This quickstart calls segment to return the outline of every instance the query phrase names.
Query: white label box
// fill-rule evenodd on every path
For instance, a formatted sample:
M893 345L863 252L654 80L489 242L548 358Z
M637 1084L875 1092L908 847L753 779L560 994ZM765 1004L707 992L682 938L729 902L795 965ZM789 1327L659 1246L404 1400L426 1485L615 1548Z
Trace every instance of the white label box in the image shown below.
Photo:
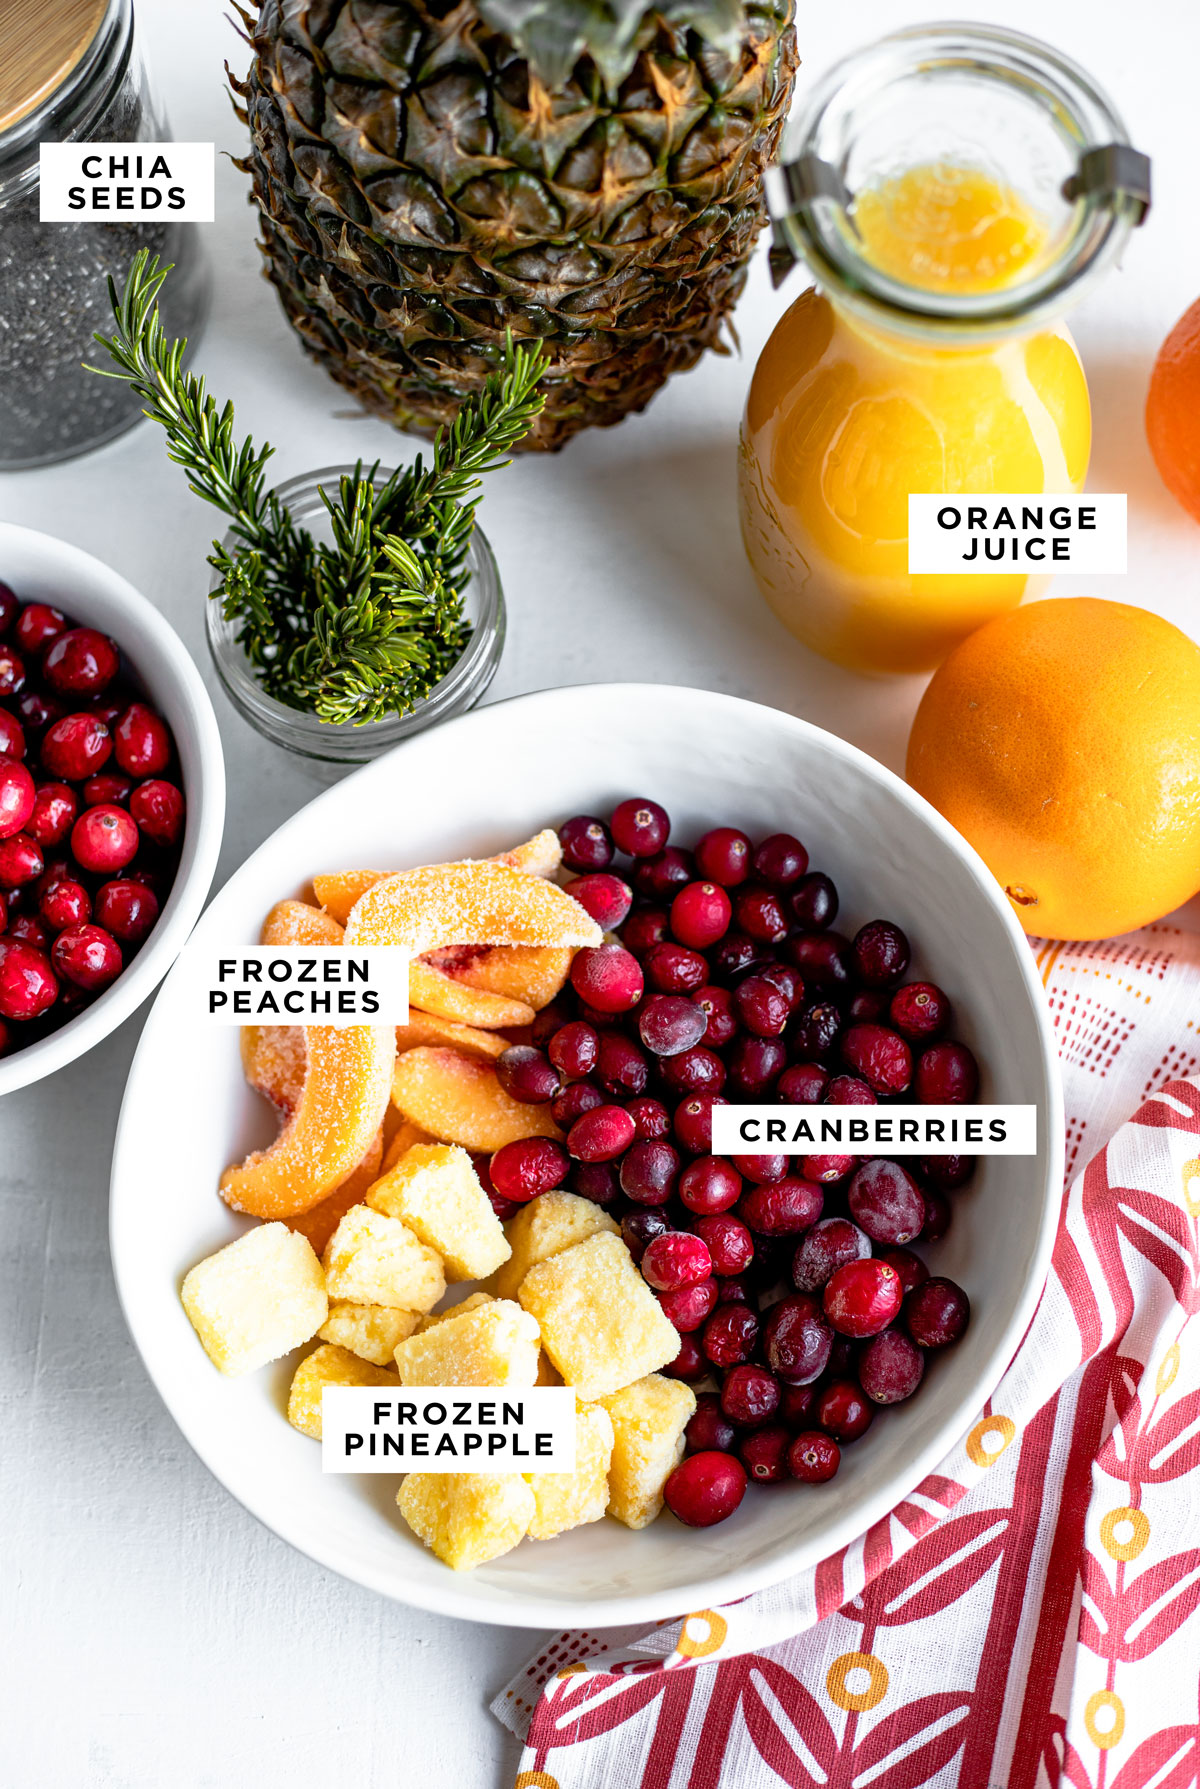
M40 144L40 221L52 223L85 222L213 222L215 213L215 145L210 142L69 142Z
M173 973L184 980L188 1005L195 1019L221 1025L284 1024L332 1026L407 1024L409 952L399 945L362 947L289 945L267 947L185 948Z
M1033 1155L1037 1153L1037 1106L1032 1104L987 1105L892 1103L885 1105L769 1105L731 1104L712 1108L712 1146L715 1154L785 1153L790 1155L847 1154L856 1156Z
M1025 575L1071 571L1088 574L1125 573L1127 566L1127 498L1125 494L913 494L908 497L908 569L910 574L993 575L1018 572Z
M571 1386L483 1388L445 1387L325 1387L322 1396L322 1471L329 1473L458 1473L572 1472L576 1463L576 1396Z

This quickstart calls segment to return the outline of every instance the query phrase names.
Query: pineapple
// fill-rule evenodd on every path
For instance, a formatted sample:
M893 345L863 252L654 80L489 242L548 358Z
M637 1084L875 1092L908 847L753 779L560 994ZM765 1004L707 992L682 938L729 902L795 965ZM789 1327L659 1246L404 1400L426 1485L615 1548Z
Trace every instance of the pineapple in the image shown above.
M606 0L259 0L257 16L242 13L255 55L247 82L234 82L251 135L248 170L261 213L266 270L307 349L368 409L406 430L431 435L498 363L509 328L517 339L541 338L550 355L545 409L523 446L555 450L585 425L613 425L719 342L765 216L760 183L786 117L796 65L791 0Z

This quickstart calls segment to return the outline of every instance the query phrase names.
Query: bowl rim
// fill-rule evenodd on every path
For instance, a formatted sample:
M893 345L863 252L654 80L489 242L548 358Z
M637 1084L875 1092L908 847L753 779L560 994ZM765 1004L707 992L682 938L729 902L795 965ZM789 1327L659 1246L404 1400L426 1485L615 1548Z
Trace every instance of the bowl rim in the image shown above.
M147 943L129 966L93 1004L54 1032L8 1057L0 1058L0 1097L45 1078L94 1048L142 1004L168 972L203 909L215 873L224 830L226 783L223 749L213 704L195 663L177 632L148 598L115 569L91 553L46 532L0 522L0 565L8 545L57 564L68 581L73 574L101 582L129 623L129 633L118 644L136 662L139 644L148 642L167 665L193 730L196 761L195 788L188 791L188 819L194 829L162 915Z
M490 710L523 705L535 727L558 708L585 696L623 706L639 702L652 689L658 701L667 693L720 706L728 712L765 711L796 734L821 743L888 790L958 856L1008 935L1041 1046L1039 1065L1045 1109L1045 1157L1040 1222L1019 1295L974 1390L959 1395L938 1420L901 1479L867 1497L831 1524L816 1550L802 1535L765 1559L698 1577L694 1583L609 1599L582 1599L571 1605L540 1596L484 1603L472 1591L470 1575L446 1571L444 1584L397 1584L393 1577L347 1560L339 1543L312 1536L290 1510L267 1510L257 1497L232 1489L209 1457L191 1410L179 1409L155 1361L142 1345L125 1279L138 1270L137 1248L123 1240L122 1168L132 1121L129 1088L136 1080L140 1056L153 1048L152 1024L147 1023L133 1060L116 1132L110 1186L110 1248L118 1302L147 1373L187 1443L226 1491L266 1528L307 1557L353 1582L395 1601L439 1615L525 1629L603 1628L682 1617L688 1608L721 1606L777 1584L847 1546L890 1512L964 1436L1007 1369L1042 1297L1058 1226L1065 1150L1062 1090L1053 1029L1028 940L981 858L935 809L886 766L838 736L784 710L728 694L684 685L600 683L556 686L507 698L443 724L460 731L487 727ZM343 779L283 823L224 884L218 902L248 866L272 849L279 834L324 804L334 805L350 778ZM368 777L416 742L407 740L351 775Z

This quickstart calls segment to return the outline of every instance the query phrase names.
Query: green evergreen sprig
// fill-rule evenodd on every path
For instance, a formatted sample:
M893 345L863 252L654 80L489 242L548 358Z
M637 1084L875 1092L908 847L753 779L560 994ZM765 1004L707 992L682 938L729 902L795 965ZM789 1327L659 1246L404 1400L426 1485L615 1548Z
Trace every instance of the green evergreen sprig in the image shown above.
M544 406L538 385L546 363L542 353L507 342L502 365L436 437L428 466L422 457L381 481L378 462L341 478L336 496L322 490L333 540L318 543L266 485L265 467L274 449L234 437L234 405L219 406L201 377L183 369L187 340L168 338L159 313L159 293L171 269L141 249L120 292L109 279L115 333L95 336L114 364L87 370L125 381L168 435L168 456L186 470L193 492L229 515L232 548L215 541L208 561L221 579L214 593L267 694L328 722L363 723L410 711L457 662L471 634L463 613L465 563L485 474L501 467Z

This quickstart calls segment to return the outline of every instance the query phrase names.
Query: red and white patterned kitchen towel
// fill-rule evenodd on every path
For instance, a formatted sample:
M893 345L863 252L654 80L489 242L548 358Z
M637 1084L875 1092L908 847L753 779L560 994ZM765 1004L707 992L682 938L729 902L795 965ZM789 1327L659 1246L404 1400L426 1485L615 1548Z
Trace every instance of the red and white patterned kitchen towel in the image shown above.
M700 1610L651 1630L559 1635L494 1702L494 1713L526 1742L515 1789L1061 1789L1188 1789L1200 1774L1200 1078L1200 1001L1200 937L1161 925L1102 945L1042 944L1036 954L1058 1033L1066 1091L1068 1185L1051 1274L1031 1330L976 1423L929 1477L866 1535L807 1573L721 1610Z

